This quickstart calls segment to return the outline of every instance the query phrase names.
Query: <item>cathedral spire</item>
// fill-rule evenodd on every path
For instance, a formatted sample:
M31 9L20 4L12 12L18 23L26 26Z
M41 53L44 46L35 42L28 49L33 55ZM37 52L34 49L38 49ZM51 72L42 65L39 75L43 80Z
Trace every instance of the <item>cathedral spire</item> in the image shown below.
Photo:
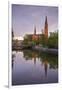
M14 34L13 29L12 27L12 38L14 38Z
M45 24L47 24L47 17L46 15Z
M36 25L34 28L34 34L36 34Z
M45 21L44 33L46 38L48 38L48 26L47 15Z

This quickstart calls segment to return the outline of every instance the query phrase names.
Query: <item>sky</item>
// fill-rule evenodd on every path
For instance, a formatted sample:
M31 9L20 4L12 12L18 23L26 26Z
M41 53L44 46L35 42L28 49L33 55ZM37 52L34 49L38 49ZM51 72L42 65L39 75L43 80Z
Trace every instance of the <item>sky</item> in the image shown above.
M14 36L17 37L24 37L25 34L33 34L34 32L34 28L36 25L36 33L38 34L42 33L42 29L44 29L45 21L46 16L47 16L48 24L48 32L53 32L57 30L58 30L58 7L48 6L39 6L33 5L35 6L31 5L24 5L16 4L12 4L12 27L14 32Z

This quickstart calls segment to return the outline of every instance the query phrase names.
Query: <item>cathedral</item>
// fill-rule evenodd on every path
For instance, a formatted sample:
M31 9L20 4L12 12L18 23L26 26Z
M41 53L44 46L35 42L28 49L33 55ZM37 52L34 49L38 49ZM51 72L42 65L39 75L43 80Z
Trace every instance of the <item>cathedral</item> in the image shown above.
M43 29L41 34L36 34L36 27L34 27L34 34L30 34L27 36L31 36L31 39L34 40L40 40L38 39L42 36L40 35L44 35L46 39L47 37L48 39L48 24L47 17L46 15L45 22L44 29Z
M33 41L39 41L40 39L40 37L41 39L43 35L44 36L46 41L47 41L48 35L48 24L47 17L46 15L45 20L44 28L40 34L37 34L36 31L36 25L34 28L34 33L32 34L25 34L27 35L23 38L28 39L29 39L28 42L30 45L32 42Z

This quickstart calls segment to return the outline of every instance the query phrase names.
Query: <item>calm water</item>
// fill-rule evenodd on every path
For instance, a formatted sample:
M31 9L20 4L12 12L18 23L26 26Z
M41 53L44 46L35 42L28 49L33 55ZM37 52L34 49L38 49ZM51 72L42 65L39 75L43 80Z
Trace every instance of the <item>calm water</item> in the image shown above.
M47 54L43 53L30 50L24 50L22 51L13 51L12 56L12 85L19 85L32 84L36 84L51 83L57 83L58 81L58 56L52 55Z

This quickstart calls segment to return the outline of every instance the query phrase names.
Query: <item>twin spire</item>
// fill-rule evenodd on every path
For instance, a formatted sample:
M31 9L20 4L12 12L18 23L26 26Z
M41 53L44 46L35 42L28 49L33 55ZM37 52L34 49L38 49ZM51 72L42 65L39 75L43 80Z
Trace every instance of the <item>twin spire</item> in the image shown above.
M48 36L48 24L47 17L46 15L45 22L44 31L42 28L42 34L44 34L47 38ZM36 25L34 28L34 36L36 33Z

